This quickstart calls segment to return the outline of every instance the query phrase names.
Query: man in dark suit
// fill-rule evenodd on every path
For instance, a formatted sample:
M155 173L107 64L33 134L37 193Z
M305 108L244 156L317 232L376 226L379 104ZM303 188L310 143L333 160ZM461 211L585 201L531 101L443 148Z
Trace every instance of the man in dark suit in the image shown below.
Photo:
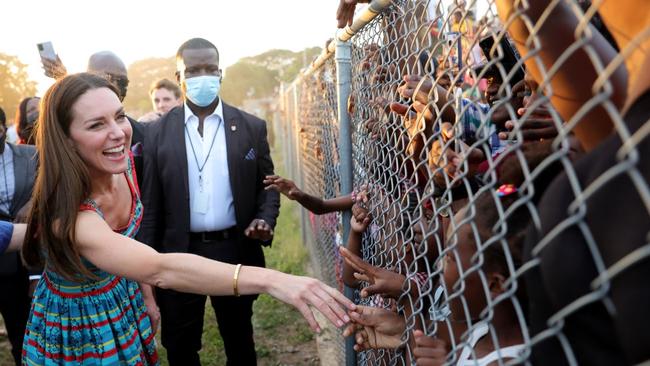
M5 142L6 136L6 123L3 112L0 108L0 163L3 167L0 171L0 220L14 221L30 200L36 173L37 165L36 151L33 145L15 145ZM31 302L28 292L29 286L29 274L23 266L18 253L9 253L0 256L0 312L3 317L12 348L12 352L16 365L20 365L22 353L22 343Z
M265 266L262 245L270 245L279 208L279 196L277 192L264 190L263 178L274 172L267 139L266 122L224 103L219 98L221 75L218 52L215 46L207 40L196 38L184 43L177 52L177 79L183 92L184 104L173 109L159 120L150 125L146 136L144 155L143 203L145 208L139 239L162 252L187 252L226 262L260 266ZM157 298L162 318L162 344L166 348L170 365L200 365L198 353L201 347L205 296L158 289ZM225 296L211 298L224 344L229 365L256 365L256 360L251 319L253 303L257 296Z

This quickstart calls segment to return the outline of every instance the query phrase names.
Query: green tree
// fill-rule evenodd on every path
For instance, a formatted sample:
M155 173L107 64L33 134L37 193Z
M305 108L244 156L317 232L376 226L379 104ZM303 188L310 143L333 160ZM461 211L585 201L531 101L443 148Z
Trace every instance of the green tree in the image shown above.
M162 78L166 78L175 82L175 56L167 58L149 58L137 61L128 66L128 75L130 80L127 95L124 101L124 105L126 110L132 117L137 118L146 113L151 111L152 107L149 95L149 89L152 83Z
M322 51L318 46L297 52L286 50L270 50L258 55L241 59L236 63L226 69L222 87L222 96L227 102L240 107L246 98L260 99L272 96L276 93L281 81L288 82L293 81L300 71L304 67Z
M278 72L255 64L240 61L228 68L227 67L226 75L223 80L222 90L221 94L226 102L240 106L245 98L260 98L272 94L276 85L278 84L277 79Z
M36 95L37 91L36 82L30 79L27 72L27 65L23 63L15 56L0 53L0 107L2 107L7 115L8 119L15 114L16 109L18 105L23 98Z
M240 107L246 98L266 98L274 95L281 81L288 82L293 81L302 68L308 65L322 50L318 47L313 47L297 52L286 50L270 50L256 56L243 58L231 66L226 68L221 91L221 95L226 102ZM137 61L128 67L128 73L130 80L129 88L124 104L128 113L134 117L139 117L152 109L148 92L152 83L161 78L175 79L175 60L173 56L168 58L149 58Z

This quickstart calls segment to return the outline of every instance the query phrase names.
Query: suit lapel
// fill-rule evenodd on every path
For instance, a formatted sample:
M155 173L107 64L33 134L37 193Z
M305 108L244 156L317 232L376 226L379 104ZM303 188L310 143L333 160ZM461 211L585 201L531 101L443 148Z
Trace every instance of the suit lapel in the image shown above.
M223 106L224 125L226 142L227 155L227 159L230 183L234 201L237 202L236 196L237 186L236 182L237 182L236 176L238 172L237 167L238 157L237 153L239 144L239 136L241 133L238 124L238 113L236 109L222 102Z
M14 194L10 209L12 215L16 213L22 207L16 207L25 193L25 189L27 185L28 173L27 169L29 164L24 154L18 148L11 144L7 144L12 150L13 154L14 174L15 178L14 187ZM6 178L10 179L13 177L8 177Z
M185 138L186 134L185 129L185 124L184 107L175 108L176 116L174 118L170 118L168 122L171 122L171 133L170 138L174 140L172 142L173 156L176 156L178 165L183 181L185 193L185 197L189 198L188 167L188 162Z

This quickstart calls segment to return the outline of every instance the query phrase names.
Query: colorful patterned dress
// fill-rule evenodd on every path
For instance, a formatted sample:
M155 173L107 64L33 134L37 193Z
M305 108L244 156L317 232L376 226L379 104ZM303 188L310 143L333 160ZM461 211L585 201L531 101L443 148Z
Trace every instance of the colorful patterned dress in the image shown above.
M24 340L22 361L24 365L158 365L158 360L154 335L138 283L104 272L84 259L84 263L97 276L98 280L85 279L81 282L74 282L67 280L50 270L46 270L35 291L33 302ZM132 156L125 174L132 193L133 201L129 223L125 228L115 231L134 238L139 228L142 215L142 206L139 196L139 190L132 168L133 164ZM103 217L102 213L93 200L86 200L80 210L94 210Z

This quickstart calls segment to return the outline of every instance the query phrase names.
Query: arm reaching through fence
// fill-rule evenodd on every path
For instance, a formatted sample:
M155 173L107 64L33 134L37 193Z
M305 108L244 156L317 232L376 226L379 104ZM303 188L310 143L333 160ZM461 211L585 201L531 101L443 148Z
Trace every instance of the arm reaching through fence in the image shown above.
M334 212L343 211L350 209L354 203L352 194L325 200L308 194L298 188L293 181L276 175L265 176L264 184L266 184L265 190L274 190L284 195L291 200L295 200L306 209L318 215Z
M354 347L355 351L360 351L369 349L388 348L398 348L403 345L402 336L406 328L405 320L402 316L392 311L386 309L366 306L357 306L357 310L349 313L353 323L347 326L343 333L345 337L354 335L356 343Z
M433 142L429 156L429 168L433 175L434 182L440 187L447 187L447 181L456 181L451 185L456 185L460 184L460 180L455 179L464 174L468 177L472 177L476 174L479 164L485 160L485 153L479 149L470 147L462 141L454 137L454 130L451 124L446 122L441 124L441 132L438 138ZM458 152L453 149L454 145L461 147Z
M555 2L544 0L523 3L510 0L497 0L496 3L499 16L504 24L508 25L508 31L525 61L527 70L548 92L551 102L565 121L570 121L581 112L594 96L594 84L602 72L602 67L607 66L617 55L616 51L593 26L589 26L587 35L578 35L579 39L585 38L585 45L569 53L575 46L576 40L573 36L581 21L568 2ZM597 105L582 116L573 130L587 152L592 149L612 132L612 117L601 105ZM609 100L619 109L623 106L627 89L627 71L622 64L608 78L611 94ZM598 61L594 62L591 57L595 54ZM587 45L594 54L588 53ZM549 71L557 66L553 74ZM535 32L530 31L534 25Z
M371 218L367 206L366 208L367 200L364 191L359 198L359 202L355 203L352 210L352 216L350 222L350 231L346 251L356 254L360 256L362 243L362 235L366 230L371 221ZM349 287L356 288L360 285L355 275L355 271L353 267L344 262L343 267L343 282Z
M440 339L437 339L424 335L423 331L417 330L414 333L415 342L416 346L413 351L417 366L441 366L445 364L449 350L446 342Z
M369 286L362 289L360 295L364 298L377 294L384 297L388 297L396 300L400 297L406 277L399 273L386 269L373 266L360 258L356 255L345 248L341 247L340 252L344 259L346 264L355 270L354 276L357 280L369 283Z

